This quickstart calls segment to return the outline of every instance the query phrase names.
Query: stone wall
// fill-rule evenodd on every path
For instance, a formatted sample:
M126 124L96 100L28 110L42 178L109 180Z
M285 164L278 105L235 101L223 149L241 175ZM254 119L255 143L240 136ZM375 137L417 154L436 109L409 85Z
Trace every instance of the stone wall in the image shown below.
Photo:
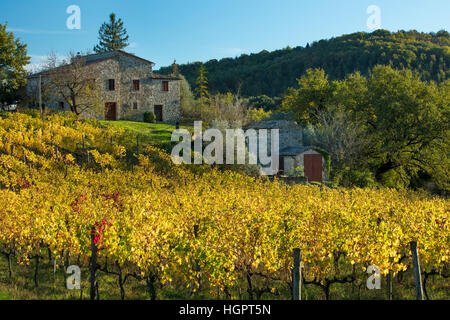
M174 124L182 118L180 113L181 107L180 102L181 98L180 87L180 81L169 81L169 91L165 93L162 89L162 80L153 79L153 105L163 105L163 122L170 123Z
M153 79L152 67L149 63L126 55L120 55L117 60L109 60L96 64L99 71L101 82L102 95L104 102L117 102L117 119L137 121L143 121L143 115L147 112L154 112L154 105L162 105L163 113L163 122L170 123L174 123L180 120L180 81L174 80L169 80L169 92L163 92L162 87L162 80L157 79ZM116 79L116 91L108 91L108 79ZM133 80L139 80L140 84L139 92L133 89Z
M151 65L143 61L127 56L120 55L119 60L119 65L120 79L119 83L120 97L120 105L118 108L118 119L138 121L143 121L143 113L152 111L152 100L153 90L151 77L152 71ZM133 80L140 80L140 86L139 91L133 91Z
M281 120L273 120L269 121L265 121L251 125L249 128L256 129L268 129L268 148L270 148L271 143L270 130L277 129L279 130L279 146L280 150L290 147L296 147L303 146L303 132L301 127L297 123L293 121Z
M89 65L88 68L93 68L93 73L97 76L96 83L99 88L100 92L101 100L100 110L91 110L82 114L83 117L89 118L93 117L99 120L105 120L105 103L110 102L117 102L117 119L120 119L121 95L121 75L119 63L118 59L111 59L100 61L94 64ZM109 86L108 79L115 79L115 91L109 91Z

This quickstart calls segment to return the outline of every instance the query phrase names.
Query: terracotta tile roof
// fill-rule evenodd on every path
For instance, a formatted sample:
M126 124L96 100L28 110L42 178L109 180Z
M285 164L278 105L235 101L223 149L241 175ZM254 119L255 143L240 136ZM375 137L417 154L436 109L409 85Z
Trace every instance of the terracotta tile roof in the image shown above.
M155 63L151 61L137 56L133 54L129 53L126 52L121 50L118 50L116 51L121 53L132 57L143 61L149 63L153 65L151 66L155 65Z
M295 121L283 120L270 120L266 121L262 121L258 123L251 124L248 128L257 129L278 129L293 128L301 130L301 129Z
M131 57L145 62L154 67L155 63L132 54L121 50L116 50L116 51L100 53L82 56L79 56L79 58L84 58L86 63L84 64L89 65L112 59L117 59L120 53L121 54L126 55ZM50 74L50 70L45 70L31 75L26 78L35 78L40 75L46 75ZM63 68L67 66L63 65L52 70L58 70L59 68ZM175 80L179 80L177 79L172 79Z
M280 150L279 153L280 156L295 156L302 153L312 149L314 149L314 147L312 146L297 146L295 147L286 147Z
M168 75L163 75L154 73L153 72L151 77L152 79L161 80L182 80L179 78L174 76Z
M63 66L58 66L58 67L47 70L42 71L34 74L32 74L26 77L28 79L36 78L41 75L43 76L50 75L56 71L59 70L63 70L69 66L67 65L61 65Z
M116 51L93 54L89 55L81 56L81 58L85 58L88 64L111 59L116 58L118 57L118 53L124 55L143 61L152 65L154 67L155 63L149 60L142 58L130 53L126 52L122 50L116 50Z

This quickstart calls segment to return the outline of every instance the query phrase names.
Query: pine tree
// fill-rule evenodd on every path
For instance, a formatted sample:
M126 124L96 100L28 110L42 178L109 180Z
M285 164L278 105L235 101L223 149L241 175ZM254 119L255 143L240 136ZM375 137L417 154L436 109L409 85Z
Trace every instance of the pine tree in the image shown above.
M116 17L114 13L111 13L110 17L110 21L107 23L103 23L99 31L99 44L94 47L94 50L96 53L107 52L123 49L129 45L127 32L123 25L122 19L116 20Z

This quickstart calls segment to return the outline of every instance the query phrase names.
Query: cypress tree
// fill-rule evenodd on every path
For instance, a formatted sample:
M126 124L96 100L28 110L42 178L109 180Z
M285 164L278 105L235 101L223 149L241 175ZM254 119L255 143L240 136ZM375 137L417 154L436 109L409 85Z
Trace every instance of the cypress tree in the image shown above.
M113 12L110 15L110 21L103 23L99 31L99 44L94 47L94 51L97 53L108 52L123 49L129 45L127 32L123 25L123 21L120 18L116 20L116 16Z
M207 73L204 64L202 63L199 68L198 73L197 79L195 83L196 85L196 93L202 104L208 101L209 99L208 84L208 80L206 76Z

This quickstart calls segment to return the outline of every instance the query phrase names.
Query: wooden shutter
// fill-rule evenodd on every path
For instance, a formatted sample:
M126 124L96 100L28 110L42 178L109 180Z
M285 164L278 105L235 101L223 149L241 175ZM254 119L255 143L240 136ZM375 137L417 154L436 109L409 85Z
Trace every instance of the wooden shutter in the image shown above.
M164 92L168 92L169 90L169 82L167 81L163 81L162 84L162 89Z
M109 79L109 89L110 91L114 91L115 89L115 79Z
M140 89L140 81L138 80L133 80L133 90L135 91L139 91Z

